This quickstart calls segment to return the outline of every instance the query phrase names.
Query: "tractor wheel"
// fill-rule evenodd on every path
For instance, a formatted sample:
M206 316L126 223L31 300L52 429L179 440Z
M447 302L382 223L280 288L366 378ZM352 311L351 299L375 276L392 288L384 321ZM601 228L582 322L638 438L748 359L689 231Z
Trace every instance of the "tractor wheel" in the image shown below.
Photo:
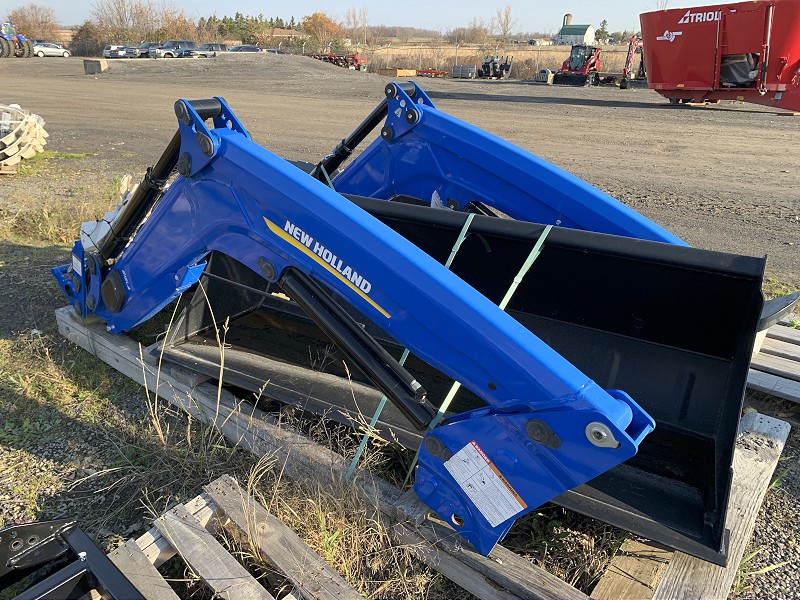
M669 103L672 105L678 105L681 101L682 100L676 97L670 97L669 99Z
M23 58L30 58L33 54L33 48L32 43L28 40L24 40L26 41L21 42L23 49Z
M619 89L624 90L628 88L628 81L627 77L623 77L620 82Z
M11 57L12 53L12 48L10 42L4 38L0 38L0 57L7 58Z
M11 42L12 46L13 56L17 58L23 58L25 52L24 43L16 41L18 42Z

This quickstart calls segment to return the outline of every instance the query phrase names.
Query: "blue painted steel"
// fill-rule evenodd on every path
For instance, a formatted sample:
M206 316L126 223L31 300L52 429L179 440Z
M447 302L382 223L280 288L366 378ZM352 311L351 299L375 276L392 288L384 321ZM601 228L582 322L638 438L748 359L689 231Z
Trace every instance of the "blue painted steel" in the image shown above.
M438 110L418 87L415 103L399 86L395 86L396 96L389 98L387 125L393 132L391 139L378 138L333 180L336 191L386 200L395 195L408 195L442 207L448 204L461 211L471 202L479 201L516 219L681 245L686 243L615 199L554 165L504 140ZM409 124L408 113L413 109L419 115L416 124Z
M482 409L460 414L446 421L427 435L421 446L414 487L417 496L486 556L496 542L504 536L517 518L560 494L589 480L635 455L639 444L654 427L653 420L625 394L617 390L607 392L592 384L577 393L563 406L549 408L533 403L525 410L513 413L502 413ZM585 429L588 423L599 422L617 430L598 407L607 393L631 406L634 419L621 437L615 436L620 445L613 449L595 446L586 441ZM535 442L527 435L526 426L531 419L546 422L561 442L556 450ZM446 461L439 451L435 457L428 449L431 437L438 438L453 456ZM457 482L451 472L460 472L465 474ZM466 464L463 455L472 453L472 462Z
M259 274L264 260L275 266L276 280L288 266L298 268L335 292L421 359L461 383L486 402L488 408L461 415L440 425L428 435L437 436L453 454L474 440L526 506L500 523L492 523L472 504L466 491L457 485L441 460L422 448L417 488L421 497L446 520L457 514L464 524L456 528L482 552L486 554L515 518L566 490L587 481L632 456L642 438L655 427L651 418L634 402L619 392L606 392L527 329L430 256L319 181L251 141L243 131L219 125L210 131L216 151L204 167L189 177L177 177L112 266L93 276L90 290L117 270L125 287L126 299L119 313L112 312L99 295L91 312L105 320L110 331L121 334L149 318L200 277L205 257L213 250L229 255ZM561 440L557 451L538 446L525 432L528 419L543 420ZM87 257L82 257L77 268L67 265L53 272L71 301L74 294L73 275L85 282ZM619 447L598 447L587 437L586 426L601 422L619 442ZM196 143L199 117L191 111L193 121L182 147ZM437 113L426 104L424 120Z

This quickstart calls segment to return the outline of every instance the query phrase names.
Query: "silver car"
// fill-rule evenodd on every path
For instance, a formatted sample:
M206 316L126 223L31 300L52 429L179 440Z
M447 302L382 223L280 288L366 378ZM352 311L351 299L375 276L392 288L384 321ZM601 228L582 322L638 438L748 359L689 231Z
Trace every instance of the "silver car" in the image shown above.
M68 57L72 54L67 49L60 45L52 43L42 42L33 46L33 55L39 57L51 56Z

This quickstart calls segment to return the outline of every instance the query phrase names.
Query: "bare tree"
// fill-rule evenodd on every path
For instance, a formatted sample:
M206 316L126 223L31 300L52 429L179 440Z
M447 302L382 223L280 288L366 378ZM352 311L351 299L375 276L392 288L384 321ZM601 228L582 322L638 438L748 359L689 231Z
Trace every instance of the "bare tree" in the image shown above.
M15 24L18 31L25 36L34 39L53 39L60 28L56 20L54 9L32 2L31 3L12 9L7 16L8 21Z
M506 40L517 24L517 19L512 16L512 6L508 4L502 9L498 8L492 23L494 30L498 33L500 40Z
M458 44L459 43L476 44L482 46L488 46L488 41L491 36L491 29L486 24L484 20L479 18L473 18L467 27L460 27L447 31L444 36L447 41Z
M346 35L355 43L361 42L366 45L368 43L369 29L369 11L367 6L362 6L357 9L353 7L348 10L345 15L344 27Z
M109 41L128 43L139 42L153 38L161 25L159 12L150 0L98 0L92 5L91 20L104 37Z
M359 38L359 28L360 30L357 11L354 6L346 11L343 26L344 24L345 33L351 40Z

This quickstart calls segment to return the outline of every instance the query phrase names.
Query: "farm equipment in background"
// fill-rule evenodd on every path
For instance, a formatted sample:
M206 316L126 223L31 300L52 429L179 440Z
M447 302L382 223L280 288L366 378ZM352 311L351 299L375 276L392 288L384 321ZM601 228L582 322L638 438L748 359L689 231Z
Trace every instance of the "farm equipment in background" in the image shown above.
M353 54L338 55L331 51L324 53L313 53L309 55L312 58L338 66L347 68L353 70L366 71L367 67L367 59L364 58L357 52Z
M0 58L8 58L12 57L23 58L30 58L33 54L33 46L30 40L29 40L22 35L17 33L14 25L10 23L3 23L0 27Z
M549 500L719 564L726 561L725 513L730 489L733 449L755 331L766 323L760 289L765 260L696 249L604 193L530 153L444 113L413 83L390 83L381 102L354 131L318 162L286 161L252 142L243 124L221 98L175 102L179 131L127 201L103 220L84 224L69 263L52 272L79 317L98 316L112 333L121 334L145 322L176 299L182 312L160 345L163 359L265 397L353 425L390 400L375 419L381 435L420 452L414 485L416 494L480 552L487 554L518 517ZM346 167L339 169L377 126L381 135ZM215 336L225 323L224 370Z
M594 79L599 81L599 73L601 65L600 60L601 48L583 44L572 46L569 58L565 60L558 72L553 76L553 85L585 86L589 84L590 80Z
M622 76L619 85L620 89L636 88L640 87L647 88L647 80L644 55L643 50L643 40L635 35L630 39ZM635 69L634 66L637 54L639 57L639 63Z
M513 57L506 56L503 61L498 55L493 57L488 57L477 71L478 78L493 79L504 79L509 77L512 65Z
M640 14L642 36L649 41L644 49L649 87L669 99L672 104L695 102L717 102L721 100L735 100L795 111L800 111L800 38L796 35L800 25L800 0L764 0L760 1L665 10Z

